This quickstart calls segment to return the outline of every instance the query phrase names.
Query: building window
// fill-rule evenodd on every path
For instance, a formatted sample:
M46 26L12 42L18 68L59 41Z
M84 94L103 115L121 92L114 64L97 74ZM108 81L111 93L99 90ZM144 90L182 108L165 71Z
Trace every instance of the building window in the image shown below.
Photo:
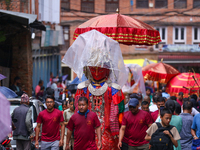
M193 8L199 7L200 5L200 0L193 0Z
M81 0L81 11L86 12L92 12L93 14L94 10L94 0Z
M155 45L155 49L162 49L162 45L168 44L167 43L167 28L165 27L155 27L156 30L159 31L160 35L161 41L159 44Z
M193 27L192 35L193 43L194 44L199 44L200 42L200 28L198 27Z
M61 0L61 10L64 11L70 11L70 0Z
M149 8L149 0L136 0L136 8Z
M64 40L64 45L62 49L65 50L67 50L69 48L70 44L70 37L69 26L63 26L63 30Z
M175 44L185 44L186 38L186 28L184 27L174 27L173 34L174 45Z
M167 8L168 6L168 1L166 0L155 0L155 8Z
M187 8L187 0L175 0L174 3L174 9L182 9Z
M117 8L119 9L119 0L105 0L106 3L105 8L106 12L116 12Z

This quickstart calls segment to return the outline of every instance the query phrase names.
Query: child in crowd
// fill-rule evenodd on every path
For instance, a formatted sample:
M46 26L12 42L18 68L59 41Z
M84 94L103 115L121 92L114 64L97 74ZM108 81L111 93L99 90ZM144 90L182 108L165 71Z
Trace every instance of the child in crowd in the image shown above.
M166 134L170 139L170 140L175 147L178 147L178 143L177 141L181 139L181 138L178 131L175 126L172 126L168 123L170 123L172 117L172 113L169 109L165 108L160 112L160 115L161 123L154 123L150 126L146 132L147 132L147 135L145 136L145 140L150 141L151 147L152 145L151 149L153 150L156 145L151 144L154 142L151 142L153 134L156 132L158 131L156 130L161 130L162 128L163 137L159 138L159 141L163 141L161 140L165 138L164 137ZM168 150L173 150L173 146L169 146L171 145L169 144ZM159 124L159 128L158 126Z

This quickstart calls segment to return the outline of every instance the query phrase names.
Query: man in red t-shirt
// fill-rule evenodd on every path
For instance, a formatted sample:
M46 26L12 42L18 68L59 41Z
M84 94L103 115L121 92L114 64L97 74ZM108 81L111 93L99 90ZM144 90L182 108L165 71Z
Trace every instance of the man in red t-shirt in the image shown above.
M95 130L96 130L98 141L98 149L100 149L102 144L101 143L101 124L95 112L89 111L88 106L88 99L85 97L80 97L78 101L78 113L75 113L70 119L67 126L68 129L67 134L66 149L64 150L69 150L69 143L73 130L74 132L74 140L75 138L74 145L74 149L72 150L97 150L97 148L95 140Z
M151 113L151 115L153 119L154 123L158 117L159 115L160 117L160 107L164 107L165 105L165 98L163 97L158 97L156 103L158 110L155 111Z
M183 96L184 96L183 92L179 92L178 94L177 101L182 107L183 104Z
M136 98L132 98L129 102L129 111L125 113L122 122L122 124L119 135L119 139L118 148L122 147L122 140L124 136L125 131L128 138L128 140L129 150L133 150L138 149L148 150L149 149L149 145L147 140L146 142L144 139L146 135L146 131L151 125L153 123L151 117L149 113L145 111L139 109L139 102Z
M42 124L42 129L41 146L41 150L59 150L59 146L63 146L64 132L65 128L64 124L64 120L62 112L57 109L54 108L55 100L54 102L55 98L52 96L47 96L45 102L47 107L48 108L39 113L39 114L37 118L36 137L35 147L39 149L39 145L38 140L41 124ZM60 139L60 134L59 129L60 131L60 124L61 126L61 137Z

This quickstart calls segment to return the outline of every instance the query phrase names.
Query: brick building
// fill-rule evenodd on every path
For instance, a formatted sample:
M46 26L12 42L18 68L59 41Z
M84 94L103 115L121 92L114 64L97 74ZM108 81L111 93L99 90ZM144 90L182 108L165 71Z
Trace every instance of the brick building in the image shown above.
M1 20L0 29L0 67L0 73L6 76L7 78L1 81L1 85L8 87L13 84L15 76L19 76L21 79L21 86L22 90L26 92L30 97L32 94L32 78L33 72L32 49L32 41L31 36L32 34L31 29L35 28L40 29L42 28L45 29L44 25L36 20L37 19L37 15L32 14L31 1L27 0L2 0L0 3L0 17L1 15L0 22Z
M62 54L64 55L64 53L67 49L73 42L73 34L76 28L81 24L89 19L97 16L111 13L115 13L117 8L119 8L119 13L130 16L140 20L152 26L160 32L162 42L155 46L140 46L134 45L132 46L120 45L123 54L124 60L141 59L147 58L148 59L160 61L163 57L165 63L167 63L175 67L182 72L185 72L191 70L191 68L200 73L199 64L200 66L200 51L199 47L200 39L200 0L72 0L61 0L61 24L64 28L65 40L65 44L66 46ZM70 70L65 66L63 65L63 71Z
M28 14L29 12L30 14L30 6L28 2L28 1L7 0L7 1L2 0L1 2L0 0L0 13L1 17L0 34L1 39L0 42L0 54L1 52L0 59L1 59L0 64L0 73L6 76L7 78L1 81L1 85L9 87L14 82L14 78L17 76L21 77L23 90L26 91L31 97L32 87L32 64L31 37L31 33L28 28L29 24L29 17L35 17L33 16ZM15 12L20 12L27 13L27 14L24 14L20 13L16 15L15 16ZM3 11L6 10L8 11Z

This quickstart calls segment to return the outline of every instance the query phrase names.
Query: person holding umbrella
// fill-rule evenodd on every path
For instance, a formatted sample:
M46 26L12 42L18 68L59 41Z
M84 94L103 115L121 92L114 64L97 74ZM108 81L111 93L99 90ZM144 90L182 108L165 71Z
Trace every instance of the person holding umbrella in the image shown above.
M126 71L121 52L120 48L118 43L110 38L99 32L94 30L82 34L79 36L68 50L65 55L62 61L64 63L71 67L78 76L80 78L85 74L88 80L79 84L77 90L75 97L75 112L79 111L78 110L78 102L79 98L85 96L88 100L88 110L96 113L101 123L102 145L102 150L116 150L118 141L119 129L119 125L122 120L124 109L124 96L121 90L121 86L124 85L127 80L128 74Z

